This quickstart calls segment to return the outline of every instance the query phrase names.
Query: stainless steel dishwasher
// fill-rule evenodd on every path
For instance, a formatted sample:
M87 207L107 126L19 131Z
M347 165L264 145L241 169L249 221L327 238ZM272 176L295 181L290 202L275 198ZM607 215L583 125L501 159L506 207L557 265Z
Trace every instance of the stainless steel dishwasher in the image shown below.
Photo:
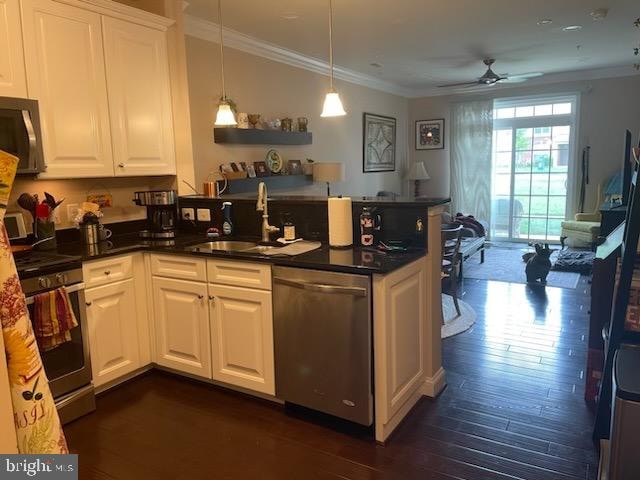
M364 425L371 425L373 420L372 369L372 326L370 277L366 276L275 266L273 270L273 287L276 395L287 402L320 411Z

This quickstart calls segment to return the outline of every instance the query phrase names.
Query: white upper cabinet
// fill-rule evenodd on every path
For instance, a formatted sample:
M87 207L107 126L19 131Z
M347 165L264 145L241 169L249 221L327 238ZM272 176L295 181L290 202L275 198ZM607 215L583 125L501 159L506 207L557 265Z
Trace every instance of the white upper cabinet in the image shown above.
M25 73L23 49L21 26L20 19L19 2L15 0L0 0L0 96L27 98L27 87Z
M41 176L47 178L101 177L114 175L102 36L101 19L99 14L50 0L22 0L23 34L29 96L40 102L46 172Z
M155 29L108 17L103 17L103 31L112 141L115 163L115 176L175 174L175 155L167 48L165 33Z

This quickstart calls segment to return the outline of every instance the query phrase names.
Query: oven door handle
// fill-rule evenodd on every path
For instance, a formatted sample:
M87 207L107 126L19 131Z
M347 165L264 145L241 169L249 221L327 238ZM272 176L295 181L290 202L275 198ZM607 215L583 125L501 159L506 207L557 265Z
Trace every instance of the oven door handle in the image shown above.
M65 287L67 293L74 293L85 289L85 284L84 282L80 282L67 287ZM29 305L33 304L35 300L35 295L28 297L25 298L25 301L28 306Z

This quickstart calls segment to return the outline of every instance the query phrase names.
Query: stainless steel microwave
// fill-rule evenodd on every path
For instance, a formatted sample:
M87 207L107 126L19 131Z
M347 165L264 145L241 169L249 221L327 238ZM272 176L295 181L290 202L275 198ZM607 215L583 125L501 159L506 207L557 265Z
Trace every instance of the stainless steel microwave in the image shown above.
M0 149L19 158L17 174L36 174L44 171L44 163L38 103L36 100L6 97L0 97Z

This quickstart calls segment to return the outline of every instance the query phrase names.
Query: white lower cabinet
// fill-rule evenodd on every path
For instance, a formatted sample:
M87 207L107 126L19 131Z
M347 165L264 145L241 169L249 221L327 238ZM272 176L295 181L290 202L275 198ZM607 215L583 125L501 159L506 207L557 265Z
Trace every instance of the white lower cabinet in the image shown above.
M152 284L156 346L155 361L159 365L202 377L211 378L211 356L207 285L203 283L165 278L153 277Z
M269 291L214 284L208 286L209 295L212 355L212 379L222 382L271 395L275 393L273 332L272 309L272 295Z
M87 289L85 293L86 299L92 369L94 385L98 387L127 374L140 367L139 338L137 327L136 314L136 302L134 282L133 278L103 286Z

